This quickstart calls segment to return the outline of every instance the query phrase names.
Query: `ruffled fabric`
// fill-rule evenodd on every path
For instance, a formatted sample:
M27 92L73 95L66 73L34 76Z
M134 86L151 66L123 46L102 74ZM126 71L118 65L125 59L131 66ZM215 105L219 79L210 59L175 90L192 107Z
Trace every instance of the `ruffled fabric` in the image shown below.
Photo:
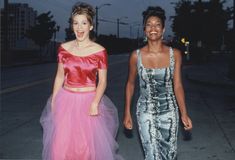
M88 112L92 101L95 95L95 92L82 92L76 93L66 90L62 88L58 93L55 98L54 102L53 113L51 110L51 98L49 98L47 104L42 113L40 120L40 122L43 128L43 150L42 159L45 160L122 160L123 158L117 154L118 149L118 145L115 139L118 129L119 122L118 117L117 109L112 102L108 97L104 95L101 100L99 104L99 116L89 116Z

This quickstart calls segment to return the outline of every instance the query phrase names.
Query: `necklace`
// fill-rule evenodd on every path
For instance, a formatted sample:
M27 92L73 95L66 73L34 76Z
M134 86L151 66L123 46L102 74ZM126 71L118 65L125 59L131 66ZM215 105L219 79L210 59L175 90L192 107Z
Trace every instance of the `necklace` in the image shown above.
M75 40L75 45L77 49L81 50L82 49L86 48L92 45L92 44L91 42L89 42L85 45L84 46L81 46L79 45L79 42L77 40ZM79 47L80 46L80 47Z

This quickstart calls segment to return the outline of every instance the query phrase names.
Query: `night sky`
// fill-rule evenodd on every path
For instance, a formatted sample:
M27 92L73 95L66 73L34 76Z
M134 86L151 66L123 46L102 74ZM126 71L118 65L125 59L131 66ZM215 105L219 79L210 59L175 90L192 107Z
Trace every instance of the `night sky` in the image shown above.
M128 37L135 38L137 37L138 27L137 23L142 25L142 13L148 6L153 5L158 5L165 9L167 18L166 23L166 30L165 37L172 35L171 26L170 28L171 23L170 16L174 16L174 4L171 3L177 2L177 0L83 0L83 2L86 2L94 6L101 6L102 4L109 3L112 5L108 6L104 6L99 9L99 18L101 18L112 22L114 23L103 22L99 22L99 29L98 27L99 34L112 34L116 35L117 31L117 18L121 18L120 22L124 22L132 25L132 29L130 29L130 25L120 25L120 37ZM45 12L50 11L53 16L56 23L60 26L60 30L57 37L57 41L64 41L65 33L64 29L68 26L68 19L70 15L71 10L72 6L79 0L9 0L9 3L13 2L20 3L28 3L30 7L31 7L38 11L38 14ZM233 0L227 0L226 6L233 6ZM141 25L139 29L140 36L144 35L143 34ZM0 3L1 8L3 7L4 1L2 0ZM123 18L127 16L129 18Z

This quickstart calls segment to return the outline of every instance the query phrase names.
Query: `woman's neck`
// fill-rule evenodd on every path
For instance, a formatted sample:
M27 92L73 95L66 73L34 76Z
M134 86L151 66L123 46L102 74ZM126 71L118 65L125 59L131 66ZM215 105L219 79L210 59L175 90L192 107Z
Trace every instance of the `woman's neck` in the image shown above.
M147 45L147 48L149 52L154 52L155 53L162 52L163 48L163 45L161 41L152 41L154 42L150 41L149 41Z
M79 41L76 39L75 41L77 48L82 49L87 47L91 45L92 41L89 39L87 39L83 41Z

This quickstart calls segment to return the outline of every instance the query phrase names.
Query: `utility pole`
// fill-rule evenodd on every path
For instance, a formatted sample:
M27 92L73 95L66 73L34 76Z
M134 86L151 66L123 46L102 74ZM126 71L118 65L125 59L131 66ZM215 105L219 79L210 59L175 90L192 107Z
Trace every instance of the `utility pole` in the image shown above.
M95 25L96 31L95 36L96 34L96 38L98 38L98 27L99 23L98 20L99 20L98 16L99 18L98 13L99 15L98 11L101 7L108 6L112 5L110 3L106 3L99 6L100 7L96 6L95 8L96 12L96 20Z
M119 38L119 24L120 20L121 19L117 18L117 38Z
M4 0L4 11L3 15L4 13L3 24L4 22L3 26L4 30L3 37L4 35L3 50L3 58L4 60L2 62L7 65L11 64L11 56L9 51L8 53L9 47L9 38L8 40L9 30L8 25L9 25L8 21L9 13L8 0Z
M126 17L123 17L117 18L117 38L119 38L119 30L120 20L123 19L127 19L129 17L124 16Z
M132 37L132 25L130 25L130 40Z
M56 49L56 44L57 46L56 37L56 33L59 32L60 28L61 27L57 25L55 29L54 30L54 48L53 46L54 50L53 52L52 50L53 56L52 54L52 58L56 58L56 52L57 54Z
M8 48L8 0L4 0L4 27L5 31L4 42L4 48L5 54L7 54Z
M96 33L95 34L97 39L98 35L98 7L97 6L95 7L96 13L96 25L95 23L96 27Z

